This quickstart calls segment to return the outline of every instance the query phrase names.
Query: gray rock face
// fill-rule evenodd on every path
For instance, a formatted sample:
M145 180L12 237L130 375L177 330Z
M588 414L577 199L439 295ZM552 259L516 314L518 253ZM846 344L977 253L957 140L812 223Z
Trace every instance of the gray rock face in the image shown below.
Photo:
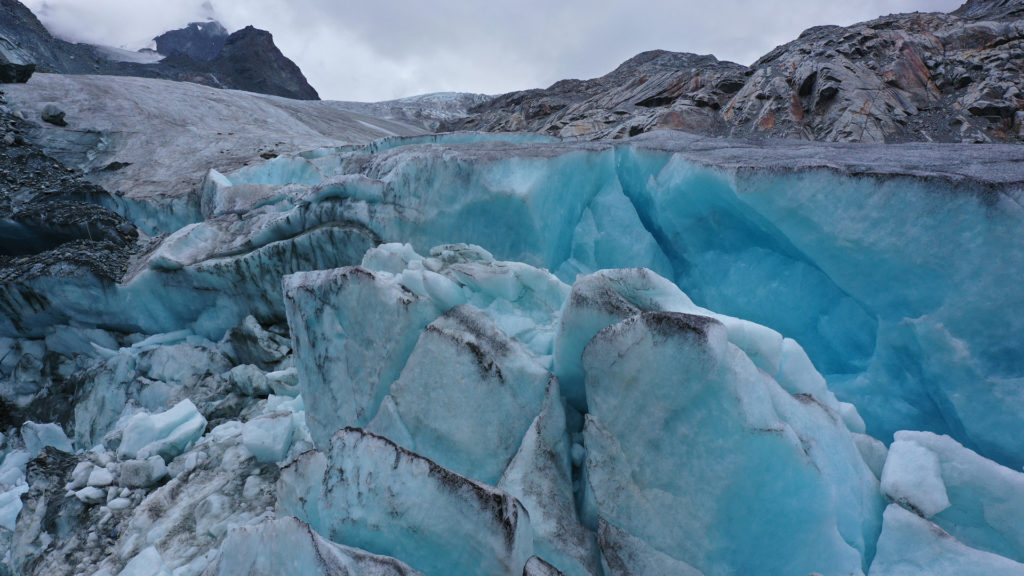
M1024 63L1024 8L1019 0L972 0L951 14L923 13L892 15L847 27L825 26L810 28L795 40L771 51L748 68L706 56L656 51L636 56L608 75L592 80L563 80L546 89L508 93L470 110L471 117L443 125L442 129L531 130L564 137L623 138L662 127L710 135L755 138L777 137L838 142L1020 142L1022 127L1018 112L1024 110L1021 86Z
M34 64L40 72L71 74L97 74L169 79L197 83L219 88L237 89L297 99L318 100L318 96L295 64L281 53L274 43L270 33L249 26L230 35L217 23L193 24L184 29L169 32L157 38L158 49L169 58L154 63L131 62L108 58L108 51L101 47L70 43L52 36L30 10L17 0L0 0L0 64L7 62L18 65ZM0 68L0 83L4 79Z
M622 138L658 128L674 128L697 132L721 133L726 129L717 112L744 83L746 68L735 63L718 61L714 56L652 51L635 56L605 76L590 80L562 80L545 90L530 90L505 94L470 110L471 116L467 119L442 125L442 128L506 131L533 130L563 137Z
M320 100L317 92L309 84L297 65L281 53L274 43L271 33L248 26L227 37L221 51L211 62L211 73L219 83L226 87L302 100Z
M1018 96L1023 61L1024 21L1020 13L973 10L976 20L970 21L955 14L914 14L890 16L845 28L820 26L804 32L798 39L767 54L753 65L749 81L722 113L735 135L757 134L835 141L882 142L909 141L978 142L1015 140L1014 114L1024 103Z
M229 34L227 30L218 22L214 21L190 23L184 28L166 32L153 39L158 53L167 56L182 54L197 60L212 60L219 55Z

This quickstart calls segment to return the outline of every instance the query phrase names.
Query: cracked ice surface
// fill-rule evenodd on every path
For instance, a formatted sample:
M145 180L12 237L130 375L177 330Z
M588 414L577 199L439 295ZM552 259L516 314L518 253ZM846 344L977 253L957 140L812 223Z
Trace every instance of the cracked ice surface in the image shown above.
M120 285L85 276L25 278L0 287L0 392L10 405L40 412L31 425L18 421L0 440L0 573L171 574L175 576L273 572L416 574L739 574L744 573L897 574L1018 573L1024 547L1019 529L1022 450L1020 319L1004 313L1023 304L1013 276L1022 261L1019 151L993 147L981 152L923 147L772 147L658 135L621 144L570 144L462 134L321 149L205 178L195 218L137 257Z

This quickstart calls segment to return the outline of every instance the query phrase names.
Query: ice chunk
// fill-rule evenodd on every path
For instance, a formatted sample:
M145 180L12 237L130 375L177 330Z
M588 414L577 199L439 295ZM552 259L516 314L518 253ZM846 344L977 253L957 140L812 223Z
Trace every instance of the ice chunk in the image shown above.
M439 246L431 249L431 257L423 261L423 266L435 270L456 282L461 288L467 302L485 312L505 333L521 342L538 358L550 356L553 352L553 343L558 315L569 292L569 287L545 270L521 263L495 261L491 255L477 246L461 244Z
M117 576L171 576L171 571L164 563L159 551L154 546L149 546L140 552L128 562L124 569Z
M599 332L582 354L590 409L584 431L587 450L587 509L604 521L647 543L650 547L707 574L756 573L861 573L869 564L880 525L882 502L876 482L839 415L810 395L790 395L729 340L725 325L709 317L667 312L650 312L630 317Z
M221 547L219 556L204 574L208 576L238 576L291 574L306 576L415 576L421 574L397 559L373 554L331 542L313 531L308 524L293 517L285 517L255 526L238 527L231 530Z
M1024 473L1012 470L980 456L949 437L926 432L900 431L890 448L882 476L882 489L889 498L927 518L967 546L994 553L1024 563L1024 480Z
M498 487L521 501L529 514L534 533L535 552L569 575L600 574L600 554L594 534L582 526L577 515L572 484L569 437L566 428L565 413L556 379L552 379L549 384L543 407L525 435L518 451L501 478Z
M520 574L533 550L529 516L521 504L508 494L458 475L396 445L386 439L348 427L334 435L329 453L308 452L282 470L278 488L280 509L307 521L318 533L331 535L332 539L378 554L393 556L428 575L464 574L468 576Z
M452 309L425 328L398 379L390 388L397 414L414 443L408 448L460 474L491 484L496 483L517 450L523 435L541 409L547 384L552 377L517 341L509 339L487 316L472 306L464 305ZM385 436L392 436L382 423L371 423L368 428Z
M228 379L239 393L246 396L266 396L271 390L270 384L265 373L256 366L251 364L242 364L232 368L227 374Z
M87 486L104 487L114 484L114 476L110 471L105 468L94 468L89 475L87 482Z
M22 426L21 433L26 448L33 458L37 456L44 447L51 446L65 452L75 451L60 425L53 423L40 424L30 421Z
M18 516L21 511L23 506L21 498L23 494L28 492L29 488L28 484L22 481L11 487L4 489L0 487L0 528L4 528L12 532L15 530Z
M554 353L554 370L559 379L566 397L576 409L585 410L586 402L581 361L583 351L594 335L604 328L628 317L642 312L665 311L693 314L714 318L725 327L729 341L743 351L755 365L777 381L784 389L793 394L810 394L834 411L840 411L839 402L827 388L825 379L819 374L799 344L766 327L748 321L719 314L698 306L672 282L647 269L606 270L577 278L562 313ZM856 415L852 412L847 418L856 423ZM856 412L851 406L847 411Z
M169 383L186 385L193 384L208 374L220 374L229 370L231 365L227 358L219 352L213 343L201 338L170 345L162 345L140 351L137 357L136 366L139 372L154 380Z
M392 243L384 243L367 251L363 258L361 266L374 272L387 272L393 274L399 274L409 267L410 263L422 261L423 257L416 253L410 244Z
M167 475L167 468L163 458L159 456L152 456L144 460L126 460L120 464L119 480L121 485L132 488L147 488L155 485Z
M78 463L72 471L70 482L66 485L66 489L71 490L76 490L86 486L94 467L92 463L86 460Z
M395 282L360 267L349 267L335 270L297 273L284 278L285 299L301 393L306 398L316 398L316 402L308 406L306 416L311 435L317 446L326 447L332 434L344 426L364 426L372 419L393 381L397 378L414 346L421 330L441 313L430 300L416 295Z
M221 346L228 358L237 364L253 364L258 366L262 369L271 369L290 352L290 345L288 339L268 331L261 326L254 316L250 315L243 320L241 325L231 329L225 335L221 342Z
M294 398L300 395L298 380L298 373L296 368L291 367L285 369L272 372L266 374L267 381L270 387L276 395Z
M283 395L278 395L272 394L268 396L263 413L267 414L284 411L295 413L305 412L305 404L301 394L294 397Z
M32 458L31 454L26 450L13 450L5 455L0 468L0 486L13 486L23 481L26 473L26 465Z
M167 411L155 414L138 413L129 419L124 429L122 440L117 450L118 459L147 458L152 455L159 455L167 461L184 452L188 445L201 437L205 430L207 422L190 400L186 398Z
M496 261L490 253L479 246L466 244L447 244L433 247L428 258L420 257L403 245L386 245L368 252L364 260L378 263L396 276L394 280L417 295L431 299L441 312L462 304L468 303L482 310L509 336L517 339L539 358L551 356L557 316L569 291L568 287L548 272L522 263ZM406 269L398 269L404 262Z
M244 445L259 462L277 462L283 459L291 446L293 430L292 412L277 412L255 418L245 423L242 432L242 440Z
M121 349L118 353L87 369L83 375L83 384L74 407L75 421L74 434L77 445L91 447L97 445L115 425L124 410L129 398L129 389L138 375L135 369L135 357L130 349Z
M893 503L885 510L883 526L875 558L868 576L991 576L997 574L1001 576L1024 576L1024 565L1004 557L968 547L934 524Z
M88 504L101 504L107 501L107 491L94 486L88 486L75 492L75 496L82 502Z
M901 505L913 510L928 519L951 505L944 485L938 455L916 442L894 442L890 448L881 479L881 488L888 497Z

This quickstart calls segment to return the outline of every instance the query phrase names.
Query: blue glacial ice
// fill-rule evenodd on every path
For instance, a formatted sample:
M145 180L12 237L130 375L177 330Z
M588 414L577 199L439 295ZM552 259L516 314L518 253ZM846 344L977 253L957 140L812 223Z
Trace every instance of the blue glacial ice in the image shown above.
M993 327L976 321L1020 304L1018 291L1003 291L1024 256L1014 234L1021 210L1008 192L943 174L942 159L914 158L909 173L850 175L854 167L834 169L846 159L794 159L801 169L779 169L786 159L745 169L740 159L711 161L672 142L615 146L485 142L469 145L437 138L434 144L397 140L379 149L335 149L208 178L204 197L214 217L170 238L134 282L153 293L193 284L225 290L214 315L208 307L178 306L170 314L151 309L137 322L153 330L190 321L211 334L237 323L246 313L234 303L241 297L255 299L254 315L264 322L282 315L277 291L264 280L282 272L357 263L361 252L376 240L408 242L421 254L438 244L460 242L479 244L502 261L518 261L552 270L565 282L602 268L643 266L673 281L702 307L757 322L801 343L840 399L857 405L870 433L887 442L898 429L925 429L951 435L1003 463L1022 465L1020 445L1000 430L1020 424L1011 406L1020 401L1020 356L1005 345L1023 328L1010 319ZM349 245L358 237L367 241L346 256L326 256L323 245ZM296 175L288 165L299 160L316 163L317 178ZM214 280L215 260L231 267L230 283ZM232 193L240 185L260 188Z
M205 573L211 576L238 576L292 574L307 576L355 576L364 574L376 576L419 576L420 573L394 558L376 555L334 543L312 530L309 525L293 517L285 517L253 526L242 526L232 529L225 540L216 559Z
M889 499L926 519L966 546L993 553L1020 562L1024 562L1024 482L1024 472L1009 469L980 456L949 437L926 432L900 431L890 448L881 479L881 488Z
M789 394L728 340L726 328L713 318L673 312L645 312L628 318L597 333L582 355L589 409L584 433L587 449L587 513L643 540L658 551L689 564L706 574L734 574L754 572L844 574L866 571L874 551L883 503L877 481L862 458L841 416L811 394Z
M351 383L318 375L326 356L303 344L375 334L374 340L394 344L406 339L407 322L376 322L381 308L369 303L401 301L406 315L421 298L432 302L437 319L416 329L418 337L409 353L369 364L402 366L366 428L463 476L497 485L519 499L531 518L534 551L568 574L598 573L597 527L604 524L605 546L618 550L616 558L648 565L654 552L664 565L698 565L709 574L738 572L758 564L826 573L865 572L873 554L884 503L875 477L856 439L865 429L854 407L836 400L799 345L762 326L701 309L669 281L646 269L607 271L579 277L571 290L538 270L496 261L472 246L443 246L424 259L405 245L385 245L369 252L362 267L289 276L286 285L301 389L306 397L330 398ZM621 322L639 323L653 314L681 315L714 325L718 368L709 369L708 384L697 384L698 367L680 365L682 344L666 345L663 352L628 356L643 346L617 342L601 348L596 337ZM566 408L552 369L567 373L558 356L575 357L581 408ZM294 507L319 531L340 525L336 506L322 499ZM327 404L318 423L321 436L358 423L344 407ZM349 536L377 546L373 521L363 526L343 525ZM796 538L815 542L803 558L781 544ZM723 502L721 509L686 523L680 520L710 502ZM355 277L365 284L360 290L337 291L337 279L350 284ZM688 400L683 382L689 382L698 398L712 394L705 404ZM748 478L747 484L734 482L735 496L722 486L723 478ZM727 549L736 542L763 541L762 548ZM432 300L424 278L446 287ZM527 347L506 331L532 335ZM579 409L588 410L586 427L580 436ZM370 551L397 554L398 543ZM324 301L335 303L339 311L322 314ZM565 301L561 308L549 305L552 293ZM716 444L730 459L705 451ZM656 485L660 500L639 486ZM428 573L432 572L399 553L399 558ZM727 409L717 407L729 397L738 405ZM328 466L323 455L305 465ZM768 520L777 516L792 519L785 526ZM338 359L365 362L363 353ZM290 484L308 474L288 472ZM643 324L638 337L658 332ZM535 311L512 313L516 304ZM803 494L798 502L785 497L792 492ZM576 424L570 423L565 410L576 414ZM577 513L578 500L584 501L584 515ZM331 477L318 468L313 477ZM694 453L681 448L692 441Z
M1020 573L1024 420L1022 320L1004 312L1024 305L1016 276L1024 266L1019 188L953 163L960 151L911 149L888 165L867 149L783 147L753 150L667 136L616 143L574 144L464 134L322 149L207 177L199 192L199 216L134 257L123 283L83 275L25 277L0 286L0 399L19 410L53 400L47 383L73 374L75 404L45 423L4 430L0 451L0 573L18 556L52 568L38 490L29 490L37 454L69 453L60 493L95 528L71 549L88 574L148 570L182 576L282 571L519 574L901 574ZM90 557L89 537L115 553Z
M896 504L892 504L885 511L882 533L875 561L868 576L988 576L997 574L1003 576L1019 576L1024 574L1024 565L1004 557L966 546L934 524Z
M481 311L470 305L462 305L452 309L424 328L398 379L392 384L388 398L390 411L386 421L372 420L366 428L375 433L409 442L406 447L456 472L492 485L496 484L519 447L520 440L541 409L547 384L553 376L531 356L518 341L509 338Z
M500 575L520 573L532 554L533 542L529 516L519 500L497 489L462 477L383 438L348 427L334 434L328 452L308 452L281 471L281 509L307 522L318 532L334 540L375 553L396 557L426 574Z

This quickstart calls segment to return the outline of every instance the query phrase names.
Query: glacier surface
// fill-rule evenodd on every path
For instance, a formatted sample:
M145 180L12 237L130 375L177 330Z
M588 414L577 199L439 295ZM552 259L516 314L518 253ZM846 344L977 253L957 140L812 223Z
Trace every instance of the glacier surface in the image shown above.
M1024 153L1013 147L851 147L786 143L769 147L659 133L621 143L564 143L531 136L462 133L318 147L237 169L210 170L196 188L186 216L151 220L168 232L135 255L121 283L85 274L37 274L0 283L0 401L32 416L0 430L0 574L458 574L901 574L1020 573L1024 555L1024 359L1019 291ZM141 195L127 213L153 216L178 200Z

